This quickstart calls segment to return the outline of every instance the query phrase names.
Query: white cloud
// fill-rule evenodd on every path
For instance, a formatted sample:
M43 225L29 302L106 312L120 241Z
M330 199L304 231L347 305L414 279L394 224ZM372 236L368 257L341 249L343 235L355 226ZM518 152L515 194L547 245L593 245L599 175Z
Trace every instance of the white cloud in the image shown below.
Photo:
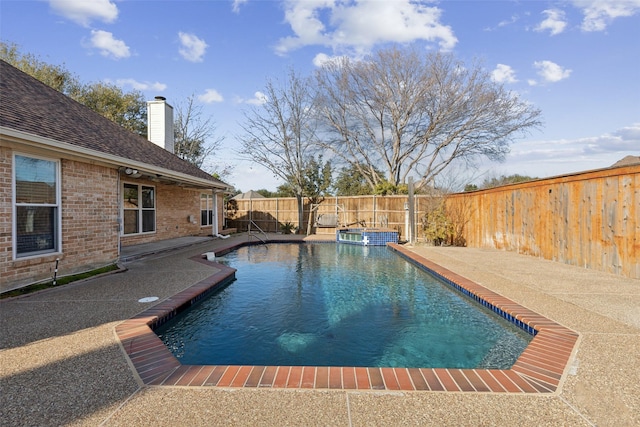
M330 56L326 54L322 53L319 53L313 58L312 63L317 67L321 67L326 64L334 62L339 63L343 60L348 58L345 56Z
M205 53L208 46L205 41L197 37L196 35L187 33L179 32L178 36L182 47L179 50L180 55L186 60L192 62L202 62Z
M254 93L254 97L250 99L243 101L244 103L254 105L261 105L265 104L268 100L267 95L262 92L258 91Z
M623 153L636 151L636 155L640 155L640 123L635 123L630 126L617 130L609 134L605 134L600 136L578 140L584 147L583 152L587 154L610 153Z
M113 22L117 19L118 13L117 6L109 0L49 0L50 6L55 13L73 21L87 28L93 20L98 20L107 23Z
M505 27L514 24L520 19L518 15L513 15L509 18L511 19L501 21L494 27L486 27L482 30L485 31L494 31L498 29L499 28Z
M609 167L628 155L640 156L640 123L635 123L631 125L603 135L583 138L547 140L534 140L519 142L513 144L505 162L498 166L494 163L484 162L484 167L495 174L498 169L500 174L518 174L541 177L559 175L569 173Z
M520 19L518 15L512 15L509 20L504 20L498 23L497 27L504 27L509 26L515 23Z
M124 41L115 39L112 33L101 30L91 30L90 47L99 49L101 55L109 58L118 59L127 58L131 56L129 48Z
M594 156L609 154L614 158L623 157L628 154L640 154L640 122L614 132L592 137L582 138L522 142L514 144L509 157L520 162L531 161L569 162Z
M334 58L324 53L318 53L313 59L313 63L316 67L320 67L327 63L331 62Z
M131 78L125 79L117 79L115 82L116 86L125 87L129 86L136 90L143 91L149 91L162 92L167 89L167 85L162 83L156 82L140 82L136 80Z
M239 14L240 6L248 2L248 0L233 0L232 11Z
M204 103L209 104L217 102L223 102L224 100L223 96L220 93L214 89L206 89L204 94L202 94L198 96L198 100Z
M532 141L514 144L510 156L523 160L541 160L566 162L570 159L576 159L588 156L595 156L599 154L611 154L621 158L628 154L640 155L640 123L636 123L613 132L597 136L583 138L540 141Z
M567 23L565 19L565 15L564 11L557 9L551 9L545 10L542 13L546 15L546 19L541 22L535 29L535 31L542 32L548 30L550 31L550 35L556 35L562 33L566 27Z
M630 126L619 129L612 134L621 140L626 141L630 144L629 148L635 148L640 153L640 121L639 123L635 123Z
M565 79L569 77L572 71L573 70L566 69L559 65L551 61L545 60L533 62L534 67L538 70L537 73L542 79L541 83L554 83ZM539 83L534 80L528 80L530 85L535 85Z
M353 2L329 0L316 0L302 1L286 0L285 5L285 21L290 25L294 35L282 38L276 47L276 52L282 54L309 45L318 45L330 47L336 50L352 50L359 54L366 53L376 44L388 42L407 43L418 40L437 42L442 49L451 50L458 42L450 27L442 24L440 20L442 10L436 7L431 7L408 0L382 1L357 1Z
M498 83L515 83L519 80L516 79L515 71L510 66L503 64L497 64L497 68L492 71L491 76L492 80Z
M330 38L324 35L325 26L318 17L317 9L329 7L332 2L323 0L303 2L299 2L288 0L285 7L285 21L289 23L295 35L280 39L276 51L283 54L291 50L294 50L303 46L318 44L323 45L328 44Z
M607 26L612 23L614 19L622 17L630 17L640 12L640 0L574 0L573 3L576 7L582 10L584 17L581 27L583 31L591 32L594 31L602 31L606 30Z

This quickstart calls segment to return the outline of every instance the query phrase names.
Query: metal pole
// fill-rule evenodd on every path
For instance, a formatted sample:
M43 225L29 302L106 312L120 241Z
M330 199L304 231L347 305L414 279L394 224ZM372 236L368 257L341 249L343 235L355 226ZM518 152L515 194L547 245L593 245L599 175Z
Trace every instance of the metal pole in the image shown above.
M409 201L408 199L409 209L409 228L410 226L409 235L409 240L411 244L415 243L415 209L414 192L414 188L413 177L410 176L408 179L408 195Z
M373 195L373 222L372 227L376 228L376 197L377 196Z
M57 276L58 270L59 258L56 258L55 267L54 272L53 281L52 285L55 286L57 285Z
M211 189L213 197L212 200L213 217L214 221L212 221L212 236L214 237L218 235L219 231L218 205L218 201L217 194L218 194L215 189ZM206 207L208 208L208 197L207 199ZM208 211L207 214L208 217Z
M249 239L251 235L251 225L253 221L252 218L252 200L251 195L250 193L249 204L249 222L248 229Z

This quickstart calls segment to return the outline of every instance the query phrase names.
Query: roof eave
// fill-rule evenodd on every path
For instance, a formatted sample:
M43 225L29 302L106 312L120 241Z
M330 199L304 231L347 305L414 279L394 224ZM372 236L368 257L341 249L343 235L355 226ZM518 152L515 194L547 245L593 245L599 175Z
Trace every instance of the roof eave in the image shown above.
M119 169L125 167L136 169L147 175L156 175L168 180L172 180L182 184L199 188L204 188L226 190L229 186L223 183L217 183L212 181L142 162L132 160L124 157L113 155L48 138L26 132L20 131L2 126L0 126L0 135L9 141L16 143L28 145L37 148L43 148L60 153L92 161L98 161L103 164Z

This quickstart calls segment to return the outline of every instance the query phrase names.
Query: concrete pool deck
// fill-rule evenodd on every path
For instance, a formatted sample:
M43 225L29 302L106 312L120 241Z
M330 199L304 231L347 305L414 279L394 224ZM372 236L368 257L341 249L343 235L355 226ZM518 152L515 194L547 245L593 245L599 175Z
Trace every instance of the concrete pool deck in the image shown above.
M300 425L363 426L386 425L591 425L632 426L640 423L640 281L506 252L485 249L414 247L413 251L580 334L567 374L554 394L530 394L332 390L288 390L205 387L146 387L136 378L115 334L116 326L157 303L138 303L139 298L157 296L161 301L216 273L210 265L194 262L188 258L228 244L234 239L248 239L244 234L227 239L185 243L190 245L179 249L168 248L125 263L126 272L104 276L20 298L0 301L0 417L5 425L173 425Z

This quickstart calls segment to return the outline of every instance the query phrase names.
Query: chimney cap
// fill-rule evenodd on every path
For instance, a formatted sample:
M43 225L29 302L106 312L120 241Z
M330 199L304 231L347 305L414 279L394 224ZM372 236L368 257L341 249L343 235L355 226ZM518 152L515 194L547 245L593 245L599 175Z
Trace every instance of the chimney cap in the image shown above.
M162 96L155 96L155 100L164 101L166 101L166 98Z

